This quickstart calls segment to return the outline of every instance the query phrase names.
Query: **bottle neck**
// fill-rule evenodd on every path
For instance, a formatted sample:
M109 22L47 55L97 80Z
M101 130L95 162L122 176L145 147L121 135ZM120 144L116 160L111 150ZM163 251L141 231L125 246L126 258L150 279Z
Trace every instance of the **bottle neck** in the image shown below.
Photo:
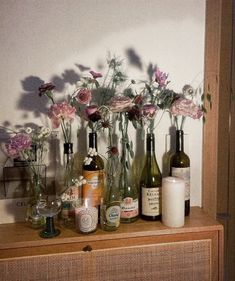
M176 130L176 152L180 152L180 151L184 152L184 131L182 130Z
M64 154L73 154L73 143L64 143Z
M155 153L155 137L153 133L148 133L147 136L146 143L146 147L147 155L151 155Z
M89 148L95 148L97 152L97 133L95 132L91 133L89 133Z

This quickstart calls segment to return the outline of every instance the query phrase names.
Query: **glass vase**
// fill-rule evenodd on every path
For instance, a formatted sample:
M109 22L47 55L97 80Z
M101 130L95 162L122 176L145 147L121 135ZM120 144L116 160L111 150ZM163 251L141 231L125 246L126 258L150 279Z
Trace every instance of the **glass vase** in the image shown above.
M61 223L65 226L73 226L75 222L75 215L74 202L75 202L79 201L81 196L81 192L79 188L75 183L75 179L77 178L77 175L74 170L74 160L73 147L73 143L64 143L64 154L63 165L64 169L63 174L64 175L63 182L63 191L61 194L62 204L60 216Z
M31 227L35 229L40 228L45 224L45 220L43 216L39 214L38 210L37 209L37 204L42 195L43 188L42 185L42 180L39 174L34 174L31 180L31 184L30 197L27 206L26 220L29 224Z

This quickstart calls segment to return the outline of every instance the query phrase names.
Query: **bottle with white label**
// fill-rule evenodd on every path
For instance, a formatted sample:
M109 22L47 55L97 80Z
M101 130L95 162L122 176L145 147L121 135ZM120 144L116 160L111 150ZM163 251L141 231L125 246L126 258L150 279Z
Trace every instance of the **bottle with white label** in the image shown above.
M171 161L171 176L176 177L182 178L185 182L185 216L188 216L190 212L190 160L188 156L184 151L184 131L182 130L176 130L176 151L174 155L172 156Z
M101 228L106 231L112 231L117 230L120 224L121 204L121 199L119 187L118 183L119 177L119 162L118 155L113 155L108 158L107 165L107 174L105 188L103 196L101 203L101 217L100 215Z
M146 158L144 167L141 175L140 186L140 210L141 218L145 220L155 221L161 219L161 196L162 176L156 159L155 152L155 137L153 133L148 133L146 141Z
M138 219L139 215L139 205L138 194L137 190L136 185L132 183L130 172L128 169L128 171L124 168L123 167L120 179L121 200L121 222L124 223L130 223L134 222Z

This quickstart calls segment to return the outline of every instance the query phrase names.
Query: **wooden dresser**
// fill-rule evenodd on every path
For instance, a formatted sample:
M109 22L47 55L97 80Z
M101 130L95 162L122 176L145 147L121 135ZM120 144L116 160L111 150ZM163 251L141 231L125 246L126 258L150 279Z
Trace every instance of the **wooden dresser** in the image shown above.
M132 224L122 224L116 232L105 232L99 229L95 233L87 235L78 234L74 229L67 229L60 227L62 235L51 239L43 239L39 237L38 230L33 230L23 223L7 224L0 225L0 281L52 280L57 281L81 281L149 281L192 281L223 280L223 227L205 214L200 207L193 207L189 216L183 228L167 228L159 222L148 222L140 220Z

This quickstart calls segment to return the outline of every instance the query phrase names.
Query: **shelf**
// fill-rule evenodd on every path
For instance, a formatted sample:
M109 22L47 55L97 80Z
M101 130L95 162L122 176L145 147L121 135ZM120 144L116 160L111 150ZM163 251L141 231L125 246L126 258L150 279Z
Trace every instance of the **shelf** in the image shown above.
M201 208L192 206L190 216L186 218L184 227L178 228L170 228L165 226L160 222L152 222L144 221L140 219L132 224L122 224L118 230L113 232L108 232L98 229L95 233L87 234L80 234L75 229L71 229L60 226L61 234L57 237L50 239L44 239L38 236L39 230L32 229L25 223L20 223L4 224L0 225L0 249L9 249L34 246L35 247L47 245L54 245L81 242L85 242L98 241L123 238L128 238L141 237L153 235L155 236L194 232L204 231L205 227L209 230L221 229L222 226L206 215Z

